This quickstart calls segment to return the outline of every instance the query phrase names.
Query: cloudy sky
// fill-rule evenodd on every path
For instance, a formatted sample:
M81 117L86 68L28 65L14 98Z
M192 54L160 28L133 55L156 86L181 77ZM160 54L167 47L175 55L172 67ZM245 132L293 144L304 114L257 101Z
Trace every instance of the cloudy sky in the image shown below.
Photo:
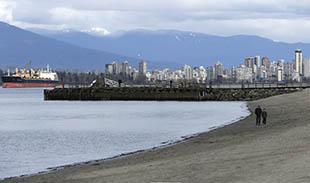
M128 30L141 28L154 30L161 29L174 29L199 32L218 35L231 35L244 34L257 35L270 38L276 41L297 42L310 42L310 0L300 0L296 1L290 0L0 0L0 20L23 28L66 29L86 30L95 27L101 27L113 33L119 30Z

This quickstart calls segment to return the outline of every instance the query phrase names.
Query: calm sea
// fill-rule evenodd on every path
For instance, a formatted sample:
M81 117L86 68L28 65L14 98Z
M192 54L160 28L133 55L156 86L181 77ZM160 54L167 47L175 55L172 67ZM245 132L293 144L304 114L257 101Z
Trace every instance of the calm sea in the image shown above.
M47 170L47 168L110 157L129 152L160 146L164 142L171 142L182 139L182 137L207 131L215 127L222 126L234 122L243 117L249 115L245 102L158 102L124 101L79 102L65 101L43 101L43 89L0 89L0 179L7 177L36 173Z

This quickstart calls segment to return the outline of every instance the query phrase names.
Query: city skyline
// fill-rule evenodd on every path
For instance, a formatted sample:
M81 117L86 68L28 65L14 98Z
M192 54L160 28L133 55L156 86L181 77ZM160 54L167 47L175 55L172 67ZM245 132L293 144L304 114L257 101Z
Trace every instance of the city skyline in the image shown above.
M154 82L157 80L183 80L194 81L198 83L204 83L212 81L222 82L227 81L241 82L244 81L250 82L261 81L295 81L299 82L305 79L310 79L310 58L302 58L302 49L296 49L294 59L290 62L286 62L285 60L281 59L277 61L270 61L269 57L253 56L249 56L245 57L244 62L238 66L234 66L230 69L225 69L222 62L218 61L212 66L197 66L183 65L182 69L173 71L169 68L161 70L155 69L151 71L147 71L146 61L142 60L139 64L139 70L136 69L128 64L128 60L120 64L114 60L111 64L106 64L106 69L105 73L109 75L116 75L121 74L127 77L132 77L134 81L139 75L144 75L148 81Z

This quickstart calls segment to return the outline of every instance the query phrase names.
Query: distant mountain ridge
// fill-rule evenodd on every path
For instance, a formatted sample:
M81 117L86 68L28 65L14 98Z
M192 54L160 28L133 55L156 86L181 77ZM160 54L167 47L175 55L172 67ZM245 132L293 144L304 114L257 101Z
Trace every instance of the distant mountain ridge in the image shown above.
M8 24L6 23L0 22L0 68L15 67L21 67L26 65L30 59L33 62L32 67L43 67L49 64L52 68L78 70L105 70L105 64L115 61L121 62L128 60L131 65L137 67L140 59L116 54L110 52L86 48L66 42L57 40L30 32ZM164 64L161 64L149 62L149 68L159 67Z
M294 53L295 49L299 48L303 50L304 56L310 55L310 44L306 43L290 43L278 42L257 36L241 35L224 37L199 33L170 30L148 31L150 30L141 30L124 31L116 35L102 36L100 37L77 31L64 32L60 33L49 33L45 35L55 39L60 40L88 48L107 51L137 58L140 56L154 61L169 62L173 62L181 64L188 64L194 66L204 65L202 66L214 65L217 60L222 61L225 67L237 66L243 63L246 56L254 56L259 55L262 57L266 56L273 60L285 59L287 61L292 61L294 58Z
M0 68L6 67L23 66L31 59L34 67L42 67L49 63L52 68L79 70L105 70L105 64L110 63L115 60L121 62L128 60L130 65L138 68L138 62L143 59L148 61L148 69L161 69L165 68L180 69L182 65L187 64L193 66L205 66L214 65L217 60L223 62L225 68L231 68L231 66L237 66L243 63L246 56L266 56L274 60L284 59L291 62L294 58L294 51L298 48L302 49L304 57L308 57L310 50L310 44L306 43L289 43L277 42L257 36L247 36L243 35L224 37L199 33L169 30L161 30L157 31L141 30L123 31L116 34L108 34L108 36L99 36L86 31L82 32L73 30L57 31L34 29L30 32L2 22L0 22ZM91 31L97 32L104 31L103 29L95 29Z

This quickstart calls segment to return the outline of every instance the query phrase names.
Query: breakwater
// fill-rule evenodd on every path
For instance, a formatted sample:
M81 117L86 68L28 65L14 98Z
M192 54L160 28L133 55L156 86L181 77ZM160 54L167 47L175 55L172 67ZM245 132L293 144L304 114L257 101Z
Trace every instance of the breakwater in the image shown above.
M129 87L107 88L103 87L101 88L56 88L52 90L44 90L44 100L69 100L92 101L119 100L133 100L156 101L251 101L269 97L282 94L298 91L298 89L277 88L259 89L225 89L203 88L161 88L139 87Z

